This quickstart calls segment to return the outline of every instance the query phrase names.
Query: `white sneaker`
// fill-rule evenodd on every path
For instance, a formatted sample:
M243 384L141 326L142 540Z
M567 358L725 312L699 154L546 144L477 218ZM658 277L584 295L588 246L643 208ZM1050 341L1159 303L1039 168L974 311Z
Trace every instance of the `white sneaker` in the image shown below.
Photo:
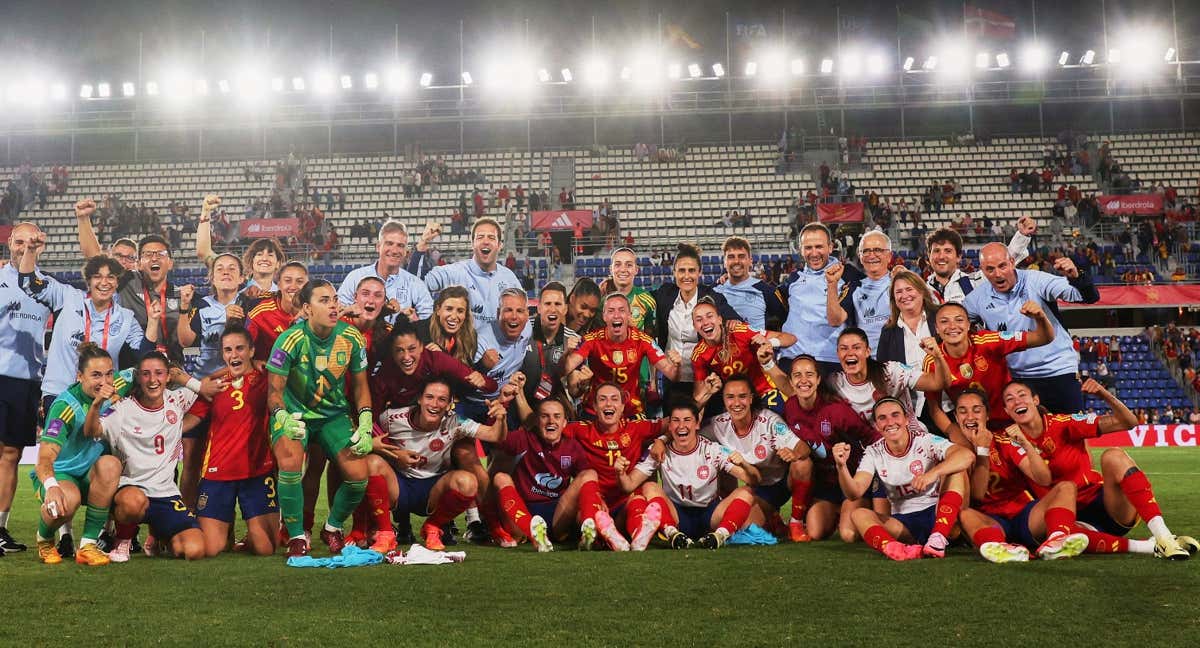
M538 552L542 553L551 552L554 548L548 537L547 522L540 516L533 516L530 523L533 541L536 546Z
M124 563L130 561L130 556L132 543L132 539L120 539L117 543L113 550L107 554L111 562L118 563Z
M645 510L642 524L630 542L630 547L632 551L644 551L647 547L657 531L661 523L662 511L658 502L651 502Z
M588 518L581 524L580 533L579 550L584 551L591 550L593 544L597 536L596 524L594 518Z

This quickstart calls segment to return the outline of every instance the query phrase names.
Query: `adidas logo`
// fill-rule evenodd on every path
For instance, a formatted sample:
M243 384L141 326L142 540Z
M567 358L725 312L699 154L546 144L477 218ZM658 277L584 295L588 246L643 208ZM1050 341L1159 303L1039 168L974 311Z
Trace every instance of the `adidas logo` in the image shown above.
M573 227L573 222L565 212L564 212L552 223L552 227L559 228L569 228Z

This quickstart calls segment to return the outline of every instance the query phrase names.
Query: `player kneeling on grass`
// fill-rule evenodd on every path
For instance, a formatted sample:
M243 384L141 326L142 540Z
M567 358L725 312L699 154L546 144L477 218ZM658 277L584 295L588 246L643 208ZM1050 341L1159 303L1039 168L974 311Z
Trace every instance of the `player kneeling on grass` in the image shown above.
M1166 525L1148 479L1128 454L1120 448L1108 448L1101 456L1101 472L1094 469L1086 441L1111 432L1130 429L1137 424L1137 418L1124 403L1093 379L1088 379L1082 386L1083 393L1099 396L1111 407L1113 413L1101 416L1093 414L1053 415L1041 408L1039 396L1024 382L1012 381L1002 391L1004 406L1015 427L1035 446L1048 464L1053 482L1072 481L1077 488L1078 521L1099 532L1116 536L1125 536L1141 517L1155 538L1154 555L1173 560L1185 560L1200 549L1200 543L1188 536L1174 536ZM1116 542L1105 542L1102 538L1090 537L1089 551L1097 553L1121 553L1138 550L1139 546L1121 538ZM1034 485L1035 494L1042 494L1044 488Z
M588 468L588 458L582 446L574 438L564 438L562 432L567 424L566 407L556 397L540 401L535 414L537 423L536 433L521 428L512 431L498 447L507 454L519 458L513 476L499 472L492 478L499 495L500 508L508 523L536 545L538 552L553 551L552 540L566 541L577 528L581 548L590 548L598 533L598 518L604 522L605 538L611 546L628 548L628 544L616 530L601 495L596 471Z
M81 504L86 502L85 525L79 548L75 553L76 563L94 566L109 564L109 557L97 546L97 540L109 516L109 511L122 469L119 459L105 454L104 444L100 440L84 436L83 425L93 402L127 392L132 386L128 380L134 372L126 371L114 381L113 363L109 353L94 343L83 343L78 350L77 381L55 399L47 413L45 426L41 435L36 468L33 474L35 492L42 504L37 536L38 559L47 564L61 563L62 559L55 546L52 535L58 527L70 520Z
M1007 430L991 431L988 426L989 400L982 388L969 387L960 393L955 403L956 425L964 438L976 448L975 465L970 476L972 508L963 510L961 516L962 527L985 559L998 563L1028 561L1030 550L1035 550L1038 557L1049 560L1074 557L1088 547L1088 537L1076 531L1075 484L1065 480L1051 486L1050 470L1036 448L1015 426ZM1035 500L1028 490L1031 484L1048 489L1040 499Z
M486 400L490 424L486 425L456 416L449 380L434 375L426 381L414 406L385 410L380 416L380 425L387 436L375 442L375 453L368 460L371 474L384 476L388 481L389 493L395 501L394 516L407 516L414 514L428 517L421 530L426 548L437 551L443 550L442 528L474 504L478 488L477 479L471 471L452 469L452 450L456 441L464 438L499 443L507 436L507 413L502 399Z
M798 439L779 415L763 406L760 396L749 377L743 374L734 374L728 378L720 389L726 411L714 417L702 432L704 436L737 453L755 466L762 477L753 490L757 507L773 520L781 535L787 532L779 516L779 510L789 499L793 500L793 511L797 511L795 502L803 502L807 499L811 477L810 445ZM705 380L719 384L719 380L711 373ZM798 508L803 518L803 503ZM819 450L824 453L824 445L819 445Z
M267 373L253 366L254 349L250 334L241 326L227 327L221 336L220 347L225 369L216 375L225 386L210 400L199 398L184 417L184 430L190 430L211 415L198 492L197 513L208 557L215 556L226 548L230 528L234 521L235 505L240 508L247 527L245 549L257 555L274 554L279 523L274 468L267 428Z
M672 548L689 548L696 538L701 548L715 549L722 546L731 535L750 522L762 524L761 511L751 518L754 499L753 487L758 483L760 475L757 469L740 455L699 436L699 412L694 403L687 402L670 406L668 427L670 440L660 461L649 455L627 473L628 461L622 456L617 458L616 467L622 488L629 493L641 486L646 497L652 500L666 492L666 510L662 511L662 530ZM737 488L722 500L718 492L719 476L723 471L748 484ZM660 467L663 484L661 488L648 480Z
M869 508L855 509L851 520L868 545L894 560L911 560L923 556L943 558L949 535L958 517L966 490L965 471L972 466L973 460L969 451L940 437L912 429L904 405L897 399L885 396L872 407L872 419L882 438L867 448L855 474L850 474L846 463L851 453L850 444L840 443L833 448L840 484L847 498L858 499L867 493L876 477L883 485L891 507L891 515L880 514Z
M185 414L195 401L198 394L191 388L200 382L189 379L189 388L166 392L171 373L166 356L154 350L139 360L135 373L135 384L130 398L122 399L101 414L104 404L112 394L111 387L103 386L98 390L86 417L83 431L89 438L103 438L123 467L113 506L117 545L108 557L115 562L128 562L130 548L138 523L147 522L155 538L166 543L175 556L193 560L205 558L204 540L193 513L184 503L175 479L176 468L182 456L182 425ZM152 555L157 549L148 541L145 550Z

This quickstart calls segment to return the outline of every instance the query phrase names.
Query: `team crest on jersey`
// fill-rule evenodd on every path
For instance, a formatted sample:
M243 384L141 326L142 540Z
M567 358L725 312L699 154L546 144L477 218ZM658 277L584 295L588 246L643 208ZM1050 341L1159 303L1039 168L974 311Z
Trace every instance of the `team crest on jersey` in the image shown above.
M761 444L756 446L754 451L755 457L759 460L765 460L767 457L767 449Z
M630 445L631 439L628 434L623 432L619 437L619 441L620 447L626 447Z
M959 370L960 375L965 379L970 379L973 377L974 373L972 366L968 363L964 363L960 365Z
M830 437L832 434L832 425L831 420L825 419L820 422L820 432L823 437Z
M710 475L710 469L708 465L702 465L697 468L696 474L699 479L703 480L707 480Z
M924 462L918 460L914 460L914 461L910 463L909 469L912 475L917 476L922 475L925 471Z
M175 411L168 410L166 413L166 419L169 424L174 425L178 422L178 417Z
M977 356L974 360L975 368L982 372L987 371L990 365L985 358L981 356ZM964 375L964 377L969 378L969 376Z
M319 371L325 371L328 366L328 358L325 356L317 356L314 360L315 367Z
M344 365L348 364L348 354L344 351L338 351L336 355L336 363L339 365Z
M570 470L573 464L573 458L570 456L560 456L560 468L565 471Z
M612 354L612 360L614 364L620 365L624 363L624 355L622 350L614 350Z
M432 452L439 452L444 449L445 445L441 439L436 438L431 440L429 446Z
M641 308L635 305L631 310L631 314L634 319L641 319L643 312Z

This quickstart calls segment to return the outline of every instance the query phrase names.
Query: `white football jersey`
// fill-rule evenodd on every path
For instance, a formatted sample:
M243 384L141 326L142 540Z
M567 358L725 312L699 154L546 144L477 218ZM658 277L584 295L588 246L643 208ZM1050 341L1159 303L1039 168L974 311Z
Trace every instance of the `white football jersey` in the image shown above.
M913 433L907 451L901 456L891 454L882 438L866 448L857 472L874 473L884 485L893 513L914 513L936 505L939 498L940 479L922 491L913 490L910 485L914 477L922 474L944 459L946 452L952 443L944 438L926 433Z
M701 433L705 436L715 441L728 450L738 452L761 473L761 484L765 486L776 484L787 476L788 464L777 456L777 450L784 448L793 449L800 441L780 416L769 410L763 410L754 419L749 430L745 436L739 436L734 430L730 413L726 412L714 417Z
M187 389L178 389L165 392L163 407L148 411L134 398L123 398L100 417L102 432L114 456L122 462L123 470L118 486L132 485L141 488L148 497L159 498L180 497L180 492L175 482L176 465L182 458L182 427L184 415L196 401L197 394Z
M387 439L397 446L421 455L420 463L402 471L406 476L414 478L426 478L441 475L451 468L451 452L453 445L457 440L465 438L474 438L481 425L473 421L459 418L452 412L443 419L437 430L430 432L415 429L410 418L415 415L417 406L385 410L379 417L381 426L386 432Z
M705 507L718 498L718 476L720 471L731 472L734 466L728 460L729 450L700 436L698 446L692 452L685 454L676 453L669 444L661 467L661 481L666 495L677 505L692 507ZM661 464L648 455L635 469L651 477Z
M880 398L891 396L900 400L904 405L906 412L913 413L913 408L910 393L923 372L920 368L893 361L884 362L887 393L878 392L872 382L868 380L861 384L851 383L843 372L835 372L830 379L833 387L837 393L844 397L855 411L865 418L869 417L873 407Z

